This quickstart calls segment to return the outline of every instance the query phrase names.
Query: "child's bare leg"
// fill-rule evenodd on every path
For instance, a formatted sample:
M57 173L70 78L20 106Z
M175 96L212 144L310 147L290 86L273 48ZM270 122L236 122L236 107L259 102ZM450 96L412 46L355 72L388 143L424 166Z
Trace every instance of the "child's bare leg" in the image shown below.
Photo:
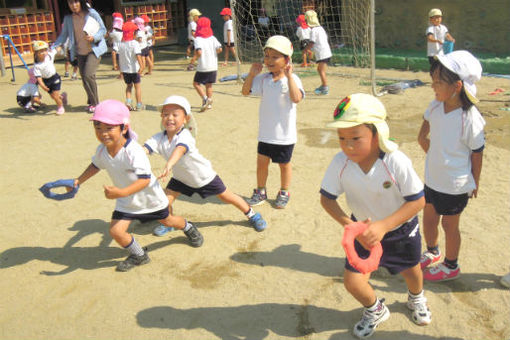
M353 272L345 268L344 273L344 285L348 292L359 302L365 307L373 306L376 301L376 297L375 292L371 285L368 282L371 274L364 274Z
M250 207L246 201L236 194L232 192L228 189L227 189L221 194L217 195L217 196L222 202L234 205L238 209L245 214L250 210Z
M266 156L259 154L257 156L257 187L260 188L265 188L266 186L268 175L268 169L270 161L270 158Z
M137 103L142 103L141 85L141 82L139 82L134 84L135 91L135 95Z
M147 56L146 58L145 56L146 63L148 66L148 70L146 74L150 74L149 75L152 73L153 65L152 61L150 57L151 56Z
M57 105L57 107L59 107L63 106L63 103L61 98L60 91L54 91L49 95L53 98Z
M209 99L212 98L213 92L212 85L214 84L210 83L206 83L208 84L205 84L206 92L206 94Z
M429 203L427 203L424 208L423 215L423 230L426 246L431 248L438 245L439 237L438 227L440 219L440 215L438 215L433 205Z
M421 293L423 289L423 273L421 269L419 262L418 264L412 267L402 271L401 273L405 280L409 291L414 295Z
M445 258L449 260L456 260L459 255L461 242L461 238L459 226L460 218L460 214L455 215L442 215L442 226L445 232Z
M326 78L327 63L323 62L319 63L318 62L317 68L321 81L321 85L325 87L327 86L327 76Z
M230 49L232 56L235 62L236 58L236 55L235 48L233 47L228 48Z
M154 56L153 49L149 49L149 58L152 64L153 67L154 64Z
M279 163L281 180L281 189L283 190L287 190L290 186L291 181L292 177L292 167L290 162L288 163Z
M132 84L127 84L126 89L125 96L126 94L126 101L129 102L131 101L131 95L133 84L131 83Z
M127 231L131 221L129 220L112 220L110 224L110 228L109 230L110 234L115 241L121 246L125 248L132 242L133 236L128 233Z
M229 49L231 48L227 47L225 49L225 60L223 64L223 66L224 66L228 65L229 53Z
M193 85L202 100L205 96L206 98L206 94L201 84L197 82L193 82Z

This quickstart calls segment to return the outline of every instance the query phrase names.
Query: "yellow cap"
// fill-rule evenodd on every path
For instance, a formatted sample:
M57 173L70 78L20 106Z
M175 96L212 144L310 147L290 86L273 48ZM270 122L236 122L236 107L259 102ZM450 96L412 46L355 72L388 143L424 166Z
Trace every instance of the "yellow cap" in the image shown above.
M357 93L346 97L339 103L334 112L334 121L327 124L327 127L336 128L347 128L363 124L373 124L377 130L379 141L379 147L385 152L391 152L397 149L398 145L389 140L389 128L386 122L386 111L383 104L375 97L371 95L362 93Z
M438 16L442 16L442 11L440 9L434 8L429 11L429 18L431 17Z
M264 49L269 48L271 48L281 53L286 56L291 57L293 53L293 47L291 42L287 37L280 35L274 35L269 38L266 43L264 47Z
M320 26L317 13L313 10L310 10L305 12L305 18L307 25L311 27L315 27Z
M195 9L191 9L189 12L189 16L193 17L195 16L199 16L203 14L199 11L200 10L193 8Z
M44 49L48 49L49 46L48 45L45 41L37 40L35 42L34 40L32 44L33 46L33 50L36 51L42 50Z

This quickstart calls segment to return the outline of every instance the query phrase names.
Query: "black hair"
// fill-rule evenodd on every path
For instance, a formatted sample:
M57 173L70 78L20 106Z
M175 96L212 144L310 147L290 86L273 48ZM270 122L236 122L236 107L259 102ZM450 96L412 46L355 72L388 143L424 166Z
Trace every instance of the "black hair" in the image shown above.
M438 60L433 60L435 61L431 64L430 71L431 77L437 70L439 78L449 84L453 84L458 81L462 82L462 86L464 86L462 81L459 76L447 68ZM462 109L466 111L470 109L474 105L469 99L466 94L464 89L460 91L459 97L462 105Z
M76 1L80 2L81 8L81 10L87 13L88 13L90 6L87 0L71 0L74 2ZM63 6L63 15L67 15L72 14L72 13L67 3L68 1L69 0L65 0L66 4L66 6Z
M371 131L373 135L373 136L377 135L378 132L376 126L373 124L369 123L365 123L362 125L364 125L371 130Z
M129 132L129 128L124 135L123 133L123 136L127 139L131 138L130 137ZM126 124L119 124L114 126L119 126L121 131L124 129L125 125ZM98 126L101 122L96 120L94 120L93 123L94 126ZM111 125L113 124L108 124Z

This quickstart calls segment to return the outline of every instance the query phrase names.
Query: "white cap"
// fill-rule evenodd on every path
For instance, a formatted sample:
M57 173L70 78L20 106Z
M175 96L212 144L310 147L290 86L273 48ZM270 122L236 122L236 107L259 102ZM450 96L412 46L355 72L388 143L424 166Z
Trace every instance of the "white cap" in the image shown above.
M161 107L160 111L163 111L162 110L165 105L174 104L179 106L185 110L186 115L190 115L191 113L191 108L190 104L186 98L181 96L176 95L172 95L172 96L167 97L163 103L159 105Z
M190 10L188 14L189 14L189 16L193 17L195 16L199 16L203 14L197 9L194 8Z
M474 83L480 80L482 75L482 67L478 59L469 52L464 50L458 50L445 55L437 55L436 57L442 65L446 67L449 70L458 75L463 82L465 92L469 100L474 104L478 103L479 101L476 97L477 90Z
M274 35L269 38L266 43L264 47L264 49L269 48L271 48L281 53L286 56L291 57L293 53L293 47L291 42L287 37L280 35Z

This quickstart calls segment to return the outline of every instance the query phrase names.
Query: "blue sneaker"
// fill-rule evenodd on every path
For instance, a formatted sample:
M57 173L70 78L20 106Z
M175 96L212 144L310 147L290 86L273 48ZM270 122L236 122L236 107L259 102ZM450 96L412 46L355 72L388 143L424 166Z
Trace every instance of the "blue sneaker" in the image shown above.
M314 90L314 93L317 95L325 95L329 94L329 87L327 86L322 86L322 85L320 86Z
M257 212L257 213L250 218L249 217L249 222L252 227L257 231L260 232L266 229L267 225L266 221L263 218L260 213Z
M168 227L162 224L159 225L153 229L153 233L154 235L159 237L163 236L169 232L173 231L175 229L172 227Z
M253 194L251 198L247 200L247 203L251 206L255 206L264 203L267 199L267 195L265 192L263 193L259 190L258 189L254 189L253 192Z

